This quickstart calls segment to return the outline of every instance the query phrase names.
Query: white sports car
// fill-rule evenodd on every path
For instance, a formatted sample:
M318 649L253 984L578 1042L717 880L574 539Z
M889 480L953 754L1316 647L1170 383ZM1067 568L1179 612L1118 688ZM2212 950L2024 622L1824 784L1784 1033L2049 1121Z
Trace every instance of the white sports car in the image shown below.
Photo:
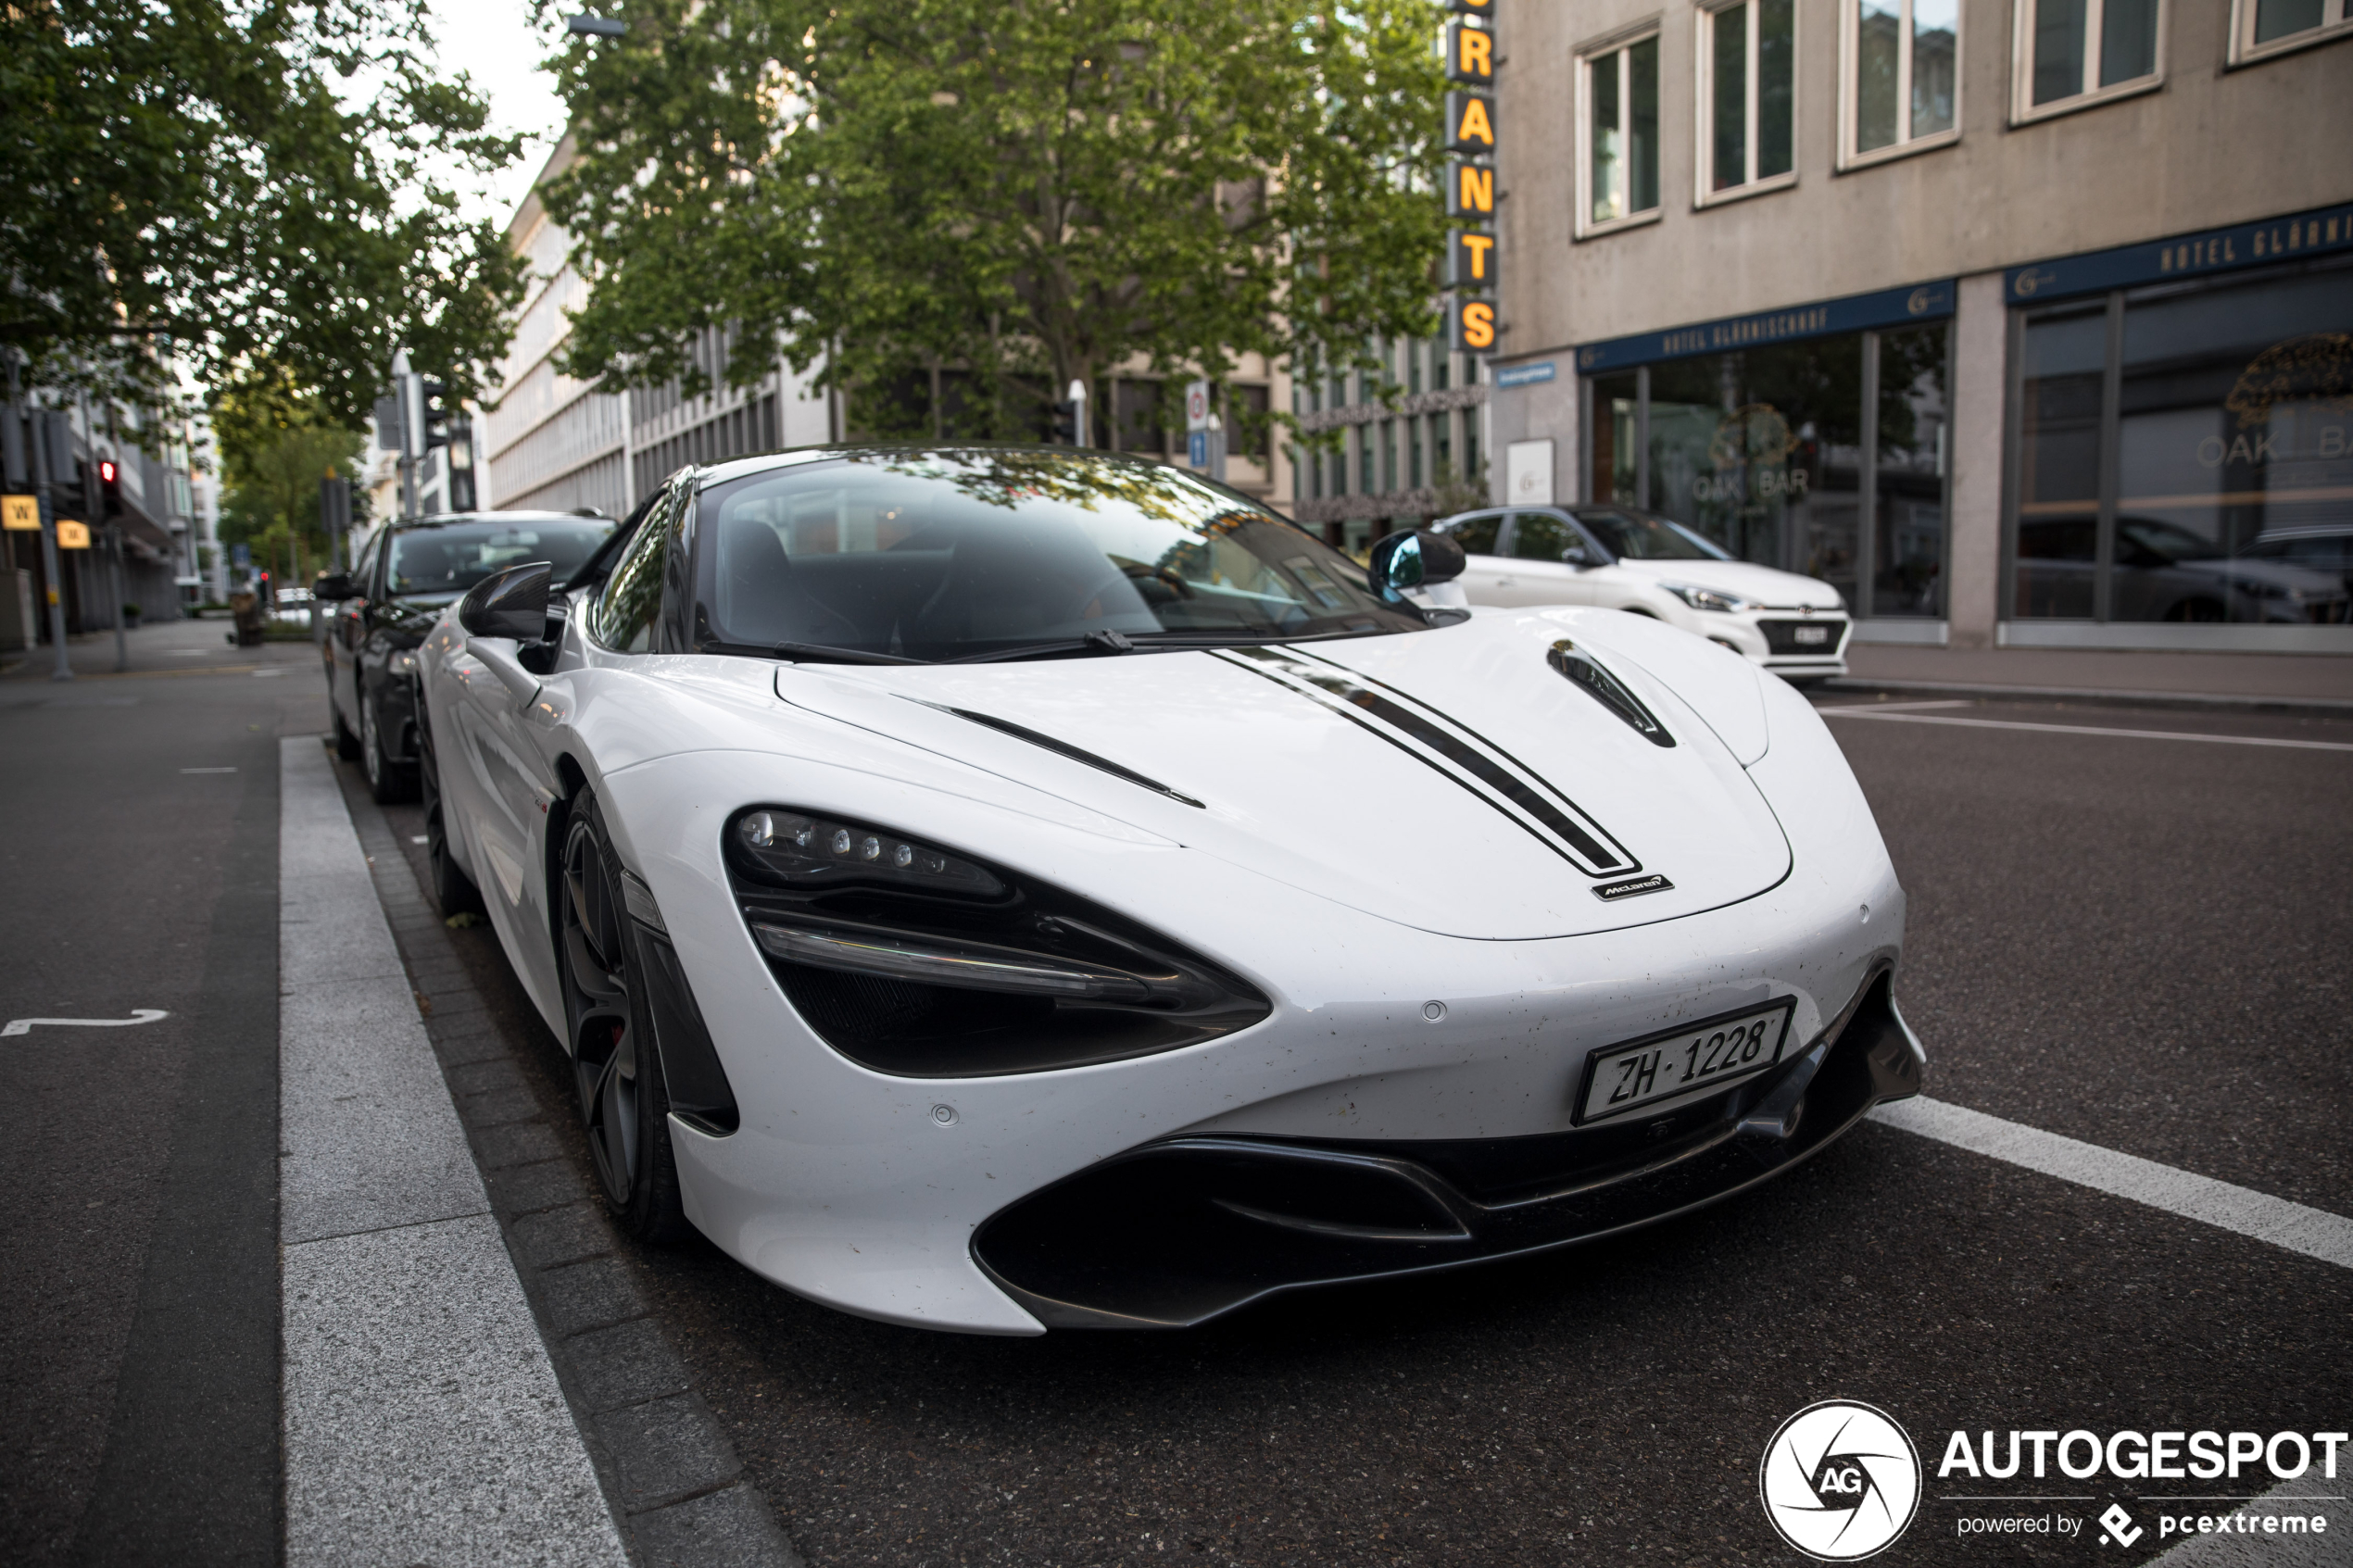
M1757 1184L1823 1147L1879 1101L1917 1093L1924 1060L1892 998L1905 902L1869 810L1826 725L1788 686L1697 637L1612 611L1428 609L1404 596L1461 568L1461 554L1435 533L1392 535L1365 570L1249 498L1163 466L1064 449L831 447L691 468L668 482L567 584L517 566L473 589L423 646L424 774L437 897L452 910L479 895L521 979L573 1058L584 1114L613 1214L641 1238L697 1229L757 1273L818 1301L885 1321L977 1333L1191 1325L1278 1292L1549 1249L1667 1218Z
M1658 514L1615 503L1565 508L1492 508L1451 516L1433 526L1463 546L1469 559L1460 585L1469 604L1517 608L1569 604L1617 609L1654 618L1706 638L1801 684L1843 674L1850 623L1843 596L1827 582L1736 558L1694 532Z

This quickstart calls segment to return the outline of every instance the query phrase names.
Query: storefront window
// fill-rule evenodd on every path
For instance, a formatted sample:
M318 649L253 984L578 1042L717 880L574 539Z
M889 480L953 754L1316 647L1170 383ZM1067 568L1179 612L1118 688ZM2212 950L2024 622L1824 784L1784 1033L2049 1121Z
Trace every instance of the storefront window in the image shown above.
M2220 285L2168 285L2120 294L2026 321L2013 614L2128 621L2339 624L2349 620L2347 580L2333 565L2353 534L2345 502L2353 495L2353 268L2339 263Z
M1875 455L1871 458L1873 525L1869 559L1873 592L1860 612L1872 617L1943 617L1945 612L1943 570L1946 529L1950 408L1947 395L1947 329L1941 325L1880 333Z
M1638 494L1638 377L1632 373L1596 378L1592 383L1591 445L1593 479L1592 493L1594 499L1640 506L1644 499Z
M1843 334L1652 366L1648 414L1650 506L1707 535L1737 557L1829 581L1855 602L1863 334Z

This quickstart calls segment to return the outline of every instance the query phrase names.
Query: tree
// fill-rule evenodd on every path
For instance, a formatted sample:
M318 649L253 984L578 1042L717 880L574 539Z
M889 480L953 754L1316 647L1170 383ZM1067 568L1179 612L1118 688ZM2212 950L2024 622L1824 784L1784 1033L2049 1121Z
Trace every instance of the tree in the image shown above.
M779 343L799 369L825 355L825 380L862 390L861 414L889 418L889 389L942 368L959 374L975 435L1026 433L1064 389L1142 356L1157 370L1226 371L1240 351L1361 365L1369 334L1428 334L1444 221L1435 189L1441 84L1435 0L628 0L626 38L571 48L558 65L574 123L575 158L544 199L576 239L575 261L595 284L566 350L573 374L701 391L710 379L688 356L695 333L732 322L748 344ZM760 354L737 354L727 374L746 384L766 368Z
M325 560L329 545L321 519L321 480L331 477L357 478L364 459L364 437L348 429L319 395L300 389L290 369L265 365L214 396L211 418L222 462L223 497L219 534L225 544L247 543L258 561L283 564L283 584L306 583L305 567ZM365 494L355 487L354 502L364 507Z
M429 154L483 173L518 156L517 142L486 132L486 107L464 80L437 80L423 54L429 14L422 0L11 0L0 13L0 186L10 194L0 217L0 339L27 357L33 382L152 406L169 400L175 370L214 386L256 360L285 366L345 424L362 419L396 345L472 391L482 363L504 349L523 272L495 224L462 219L454 194L427 176ZM356 78L376 90L350 107L335 89Z

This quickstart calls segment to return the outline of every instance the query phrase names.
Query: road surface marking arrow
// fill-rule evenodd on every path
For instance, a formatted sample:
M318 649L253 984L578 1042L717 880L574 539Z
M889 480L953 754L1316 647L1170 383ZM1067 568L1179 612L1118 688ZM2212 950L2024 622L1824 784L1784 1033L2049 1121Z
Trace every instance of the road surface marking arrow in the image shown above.
M163 1010L133 1009L132 1018L121 1019L32 1018L12 1020L0 1028L0 1037L24 1035L35 1025L91 1027L117 1027L151 1022L168 1017L169 1013Z

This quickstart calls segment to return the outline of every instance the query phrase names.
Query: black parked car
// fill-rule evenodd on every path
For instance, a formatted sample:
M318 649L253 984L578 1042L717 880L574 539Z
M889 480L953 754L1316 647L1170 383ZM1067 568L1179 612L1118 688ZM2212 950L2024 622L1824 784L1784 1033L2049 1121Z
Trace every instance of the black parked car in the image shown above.
M514 511L440 516L387 524L363 547L350 573L321 576L315 589L320 599L334 601L325 655L333 734L342 758L362 759L374 797L381 803L409 798L417 787L418 739L414 651L449 604L484 577L510 565L547 560L560 583L584 564L616 526L612 520L595 515Z

